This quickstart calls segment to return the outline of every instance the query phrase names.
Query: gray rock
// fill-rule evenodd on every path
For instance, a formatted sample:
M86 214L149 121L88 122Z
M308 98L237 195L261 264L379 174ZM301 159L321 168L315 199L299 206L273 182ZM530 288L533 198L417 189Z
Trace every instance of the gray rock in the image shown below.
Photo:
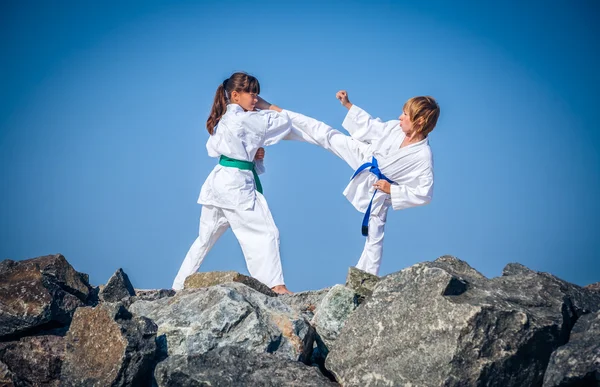
M320 290L299 292L291 294L279 295L278 299L290 307L295 312L301 315L309 321L313 318L316 311L322 300L330 290L330 288Z
M345 286L353 290L359 297L358 301L361 302L367 297L371 295L375 286L380 278L377 276L366 272L359 269L355 267L350 267L348 271L346 282Z
M257 353L269 352L286 359L308 361L314 340L314 330L307 321L276 297L269 297L243 284L233 282L228 284L204 288L179 291L176 296L152 301L137 301L131 305L130 310L134 313L148 317L157 323L162 345L161 349L171 355L202 354L223 346L236 346Z
M585 315L578 320L573 329L568 343L555 351L552 355L544 377L544 387L591 386L600 386L600 312L590 314Z
M436 259L433 263L435 266L443 269L453 273L455 276L467 279L471 282L476 282L479 280L488 280L485 276L475 269L471 267L468 263L457 258L453 256L448 255L444 255ZM511 266L510 263L507 267ZM524 268L526 267L520 265Z
M510 263L505 266L505 267L502 274L503 276L520 275L524 275L535 274L536 272L519 263Z
M5 387L14 387L15 385L13 381L13 375L10 371L7 365L0 361L0 386Z
M17 385L22 385L27 386L31 385L52 386L58 386L62 362L64 355L64 338L59 336L45 335L43 336L35 336L22 338L16 341L0 343L0 362L2 362L12 375L11 379Z
M312 356L312 364L318 366L325 375L332 376L325 368L325 361L337 337L351 313L358 307L359 297L353 290L341 285L335 285L325 296L318 307L314 317L311 322L316 331L315 341L315 345Z
M600 307L600 297L594 297L590 292L544 273L512 268L507 269L505 276L487 279L464 262L453 257L445 256L433 262L422 263L382 278L369 299L349 317L326 361L327 368L336 375L337 381L346 386L412 385L425 386L453 386L476 385L501 386L528 386L541 385L551 352L567 341L569 332L580 313Z
M597 283L590 284L584 287L586 289L600 292L600 282L595 282Z
M133 316L121 303L111 304L106 303L93 308L87 307L78 309L75 314L69 330L65 338L66 346L65 357L61 372L61 386L149 386L151 382L152 370L156 349L156 325L147 318Z
M176 293L176 291L172 289L167 289L145 290L135 289L136 296L127 297L122 299L121 302L128 309L132 303L139 301L153 301L164 298L173 297Z
M61 254L50 256L46 256L17 262L10 260L0 261L0 337L6 339L11 336L17 338L21 335L33 333L48 326L65 325L69 323L76 308L84 305L89 293L89 286L81 280L83 276L72 268Z
M118 302L128 297L135 296L136 294L134 289L126 273L120 268L119 268L108 281L106 285L99 291L100 300L107 302Z
M268 296L274 297L278 295L266 285L254 278L232 271L228 271L224 272L203 272L195 273L187 277L184 283L184 289L196 289L234 282L242 283L255 290Z
M323 299L312 321L311 322L320 338L326 346L329 349L338 336L346 321L351 314L358 306L356 298L356 293L352 290L342 285L335 285L327 294Z
M310 367L296 361L282 359L271 354L265 353L255 353L236 347L222 347L201 355L179 355L171 356L157 365L154 375L158 387L203 386L226 387L230 386L249 387L253 386L270 387L305 387L336 386L337 384L324 377L315 367Z
M154 301L162 298L171 297L175 295L176 291L172 289L135 289L136 299L137 300Z

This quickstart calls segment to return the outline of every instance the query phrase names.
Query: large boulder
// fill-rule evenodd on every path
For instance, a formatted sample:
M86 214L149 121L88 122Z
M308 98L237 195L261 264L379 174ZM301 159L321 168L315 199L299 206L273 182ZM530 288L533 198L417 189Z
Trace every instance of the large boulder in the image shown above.
M255 290L268 296L274 297L278 295L266 285L254 278L239 273L234 271L216 271L214 272L201 272L195 273L187 277L184 283L184 289L196 289L234 282L242 283Z
M33 333L39 330L48 329L60 326L68 325L76 308L85 305L90 293L90 287L87 281L87 276L74 270L62 255L58 254L20 261L5 260L0 263L0 338L15 337Z
M16 385L31 386L58 386L62 363L64 355L64 338L59 336L49 335L25 337L16 341L0 343L0 362L5 364L5 366L12 374L11 379ZM0 385L5 385L1 383L2 377L0 375Z
M600 311L580 317L571 332L569 342L565 345L557 349L552 355L544 377L544 387L557 387L596 386L600 385Z
M176 296L152 301L136 301L129 307L132 312L152 319L158 326L158 334L162 344L161 349L171 355L187 355L202 354L223 346L236 346L257 353L272 353L285 359L308 361L314 340L314 330L306 320L276 297L269 297L241 283L232 282L224 285L217 285L212 287L179 291Z
M237 347L227 347L218 348L205 354L171 356L157 365L154 375L158 387L201 386L237 386L284 387L288 386L303 387L337 386L319 372L317 368L307 366L297 361L287 360L268 353L256 353Z
M155 343L157 326L147 318L134 316L121 303L103 304L93 308L80 308L76 311L70 328L65 338L66 346L66 351L61 373L61 386L149 386L152 378L152 369L155 363L156 341Z
M489 385L494 386L528 386L541 385L551 352L565 343L576 320L582 313L600 308L600 296L547 274L534 272L522 266L509 266L502 277L487 279L464 262L453 257L445 256L433 262L425 262L384 277L377 284L371 297L349 317L326 361L326 366L344 386L404 385L437 386Z
M111 276L105 286L102 287L99 292L99 299L105 302L118 302L126 298L131 297L136 295L135 291L126 273L120 268Z

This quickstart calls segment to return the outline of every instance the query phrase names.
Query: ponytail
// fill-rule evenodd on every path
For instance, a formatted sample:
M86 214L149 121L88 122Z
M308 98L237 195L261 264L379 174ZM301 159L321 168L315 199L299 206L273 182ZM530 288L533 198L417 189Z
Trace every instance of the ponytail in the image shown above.
M256 78L243 72L238 72L233 74L227 79L223 81L221 85L218 86L214 99L213 105L208 119L206 125L208 131L210 135L214 135L214 129L227 110L228 98L233 91L253 93L260 94L260 84Z
M217 125L219 121L225 113L227 108L227 101L225 89L224 84L227 82L223 82L223 84L219 85L216 92L214 99L212 108L208 119L206 125L208 131L210 135L213 135L215 126Z

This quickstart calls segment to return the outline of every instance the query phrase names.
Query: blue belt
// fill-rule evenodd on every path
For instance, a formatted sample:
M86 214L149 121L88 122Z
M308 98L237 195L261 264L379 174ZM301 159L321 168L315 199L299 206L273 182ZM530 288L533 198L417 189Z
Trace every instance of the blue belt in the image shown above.
M368 168L370 172L376 175L379 180L383 179L393 184L394 182L385 176L379 169L377 159L374 157L372 157L372 161L365 163L358 168L352 176L351 180L364 170ZM368 226L372 205L374 197L378 190L376 188L372 197L362 222L362 236L368 236Z

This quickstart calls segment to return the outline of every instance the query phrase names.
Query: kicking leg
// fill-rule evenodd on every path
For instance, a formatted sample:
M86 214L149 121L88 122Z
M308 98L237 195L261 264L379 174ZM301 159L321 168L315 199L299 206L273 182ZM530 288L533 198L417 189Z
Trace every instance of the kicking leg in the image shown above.
M310 117L297 113L286 110L286 112L291 119L293 127L291 132L285 139L308 142L325 148L348 163L351 168L356 169L365 162L365 159L370 156L368 144L363 143L334 129L326 124Z
M227 229L229 227L229 223L222 213L222 209L211 206L203 206L201 212L199 227L199 235L194 242L186 255L172 286L174 290L179 290L183 289L185 279L190 275L196 272L199 268L204 259L214 244Z

